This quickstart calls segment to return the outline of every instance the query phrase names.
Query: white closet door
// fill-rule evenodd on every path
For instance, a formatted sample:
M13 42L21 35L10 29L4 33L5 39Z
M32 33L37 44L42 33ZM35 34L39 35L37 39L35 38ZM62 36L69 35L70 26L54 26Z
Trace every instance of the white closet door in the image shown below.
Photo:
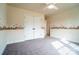
M37 16L35 16L34 19L34 36L35 40L37 38L43 38L44 36L44 29L42 29L42 23L43 19L41 17Z
M33 34L34 36L33 31L33 16L28 15L30 16L25 16L24 24L25 28L24 28L25 40L28 40L33 39Z

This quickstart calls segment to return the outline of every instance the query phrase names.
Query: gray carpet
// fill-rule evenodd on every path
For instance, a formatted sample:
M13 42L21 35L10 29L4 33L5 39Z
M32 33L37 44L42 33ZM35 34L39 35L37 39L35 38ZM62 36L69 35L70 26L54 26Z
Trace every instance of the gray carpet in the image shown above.
M72 47L72 46L68 45L72 43L67 43L67 42L66 43L62 41L60 41L59 39L56 39L57 38L33 39L33 40L28 40L23 42L19 42L19 43L8 44L5 49L3 53L3 55L64 55L65 54L66 55L70 54L70 55L78 55L79 54L79 51L75 49L73 49L74 47ZM59 42L62 43L64 45L58 46L58 48L56 47L54 45L55 45L55 43ZM76 45L76 47L79 47ZM54 43L54 45L52 45ZM55 43L54 42L55 42ZM72 45L73 45L73 44ZM67 50L68 50L68 51ZM69 52L70 51L70 52Z

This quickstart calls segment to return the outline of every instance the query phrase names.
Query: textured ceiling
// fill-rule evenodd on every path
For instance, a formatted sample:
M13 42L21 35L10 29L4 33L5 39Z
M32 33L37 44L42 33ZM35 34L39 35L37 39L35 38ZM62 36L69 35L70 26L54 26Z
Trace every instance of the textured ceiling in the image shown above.
M43 13L47 15L54 14L55 14L64 10L68 10L67 9L75 7L79 5L78 3L59 3L55 4L58 8L58 10L45 8L47 7L47 4L43 3L9 3L11 4L7 4L10 5L20 8L26 9L37 12Z

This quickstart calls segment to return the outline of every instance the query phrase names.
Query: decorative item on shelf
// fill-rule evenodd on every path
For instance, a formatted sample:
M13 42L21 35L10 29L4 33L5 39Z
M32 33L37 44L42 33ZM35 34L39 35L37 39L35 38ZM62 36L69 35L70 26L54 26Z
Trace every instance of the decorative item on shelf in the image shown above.
M0 30L3 30L3 26L0 26Z
M12 27L12 29L16 29L16 25L14 24Z
M8 26L8 30L12 28L10 27L13 25L9 25L11 26Z
M76 27L79 28L79 26Z
M17 29L22 29L19 27L21 27L18 23L17 25Z
M1 30L1 25L0 28Z
M7 25L6 29L8 30L9 28Z
M7 30L8 28L7 24L6 26L5 26Z
M6 26L4 24L3 29L6 29Z

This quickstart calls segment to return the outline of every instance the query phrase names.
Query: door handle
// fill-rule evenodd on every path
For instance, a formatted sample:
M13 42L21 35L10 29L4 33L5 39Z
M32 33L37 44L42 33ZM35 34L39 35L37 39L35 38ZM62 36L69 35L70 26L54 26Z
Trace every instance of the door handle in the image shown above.
M35 30L35 28L32 28L32 30Z

